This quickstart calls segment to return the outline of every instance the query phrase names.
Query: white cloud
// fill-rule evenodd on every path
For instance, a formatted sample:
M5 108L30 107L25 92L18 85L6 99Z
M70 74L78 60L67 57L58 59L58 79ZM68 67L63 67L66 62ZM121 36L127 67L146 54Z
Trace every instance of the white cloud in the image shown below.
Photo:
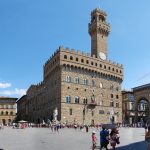
M11 83L0 83L0 88L7 88L12 86Z
M18 95L16 96L20 97L24 95L25 95L27 90L25 89L21 89L15 88L15 90L10 90L0 91L0 95L4 95L11 96Z

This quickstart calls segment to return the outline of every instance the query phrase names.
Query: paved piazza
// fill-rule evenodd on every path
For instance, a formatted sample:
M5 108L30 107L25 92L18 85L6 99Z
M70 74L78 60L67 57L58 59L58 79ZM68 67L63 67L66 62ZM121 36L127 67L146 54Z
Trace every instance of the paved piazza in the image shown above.
M88 133L79 130L75 131L74 129L61 129L59 133L52 133L50 129L51 128L35 128L17 129L13 129L9 127L5 127L5 129L4 130L0 130L0 149L7 150L90 150L91 148L91 132L95 129L90 129ZM121 145L117 145L117 150L146 150L146 145L144 141L144 132L145 132L143 128L119 128ZM99 135L99 131L97 131L98 143L97 145L98 147L95 149L99 149Z

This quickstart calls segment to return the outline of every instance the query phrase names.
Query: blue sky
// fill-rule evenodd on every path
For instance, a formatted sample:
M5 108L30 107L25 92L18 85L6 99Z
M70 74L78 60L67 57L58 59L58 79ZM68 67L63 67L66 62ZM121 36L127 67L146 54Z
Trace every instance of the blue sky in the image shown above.
M90 12L99 5L108 15L107 21L111 24L111 30L108 41L109 53L108 58L124 65L124 80L122 86L123 89L130 89L136 86L148 83L150 83L150 28L150 0L141 1L143 0L112 0L114 1L106 0L101 0L100 4L98 0L74 0L76 1L67 0L0 0L0 68L0 96L6 96L19 97L24 94L31 84L36 84L43 80L43 65L59 46L62 45L66 47L72 48L86 52L90 52L90 37L88 33L88 24L90 21Z

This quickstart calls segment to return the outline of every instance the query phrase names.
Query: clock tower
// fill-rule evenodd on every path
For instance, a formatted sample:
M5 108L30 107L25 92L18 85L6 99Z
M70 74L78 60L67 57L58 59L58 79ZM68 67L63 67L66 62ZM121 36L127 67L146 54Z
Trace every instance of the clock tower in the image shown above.
M106 18L107 14L103 11L98 8L97 8L91 12L91 22L89 24L89 33L91 37L91 53L92 57L94 54L96 57L101 59L104 60L108 59L108 55L107 40L108 35L110 31L110 27L108 23L106 22Z

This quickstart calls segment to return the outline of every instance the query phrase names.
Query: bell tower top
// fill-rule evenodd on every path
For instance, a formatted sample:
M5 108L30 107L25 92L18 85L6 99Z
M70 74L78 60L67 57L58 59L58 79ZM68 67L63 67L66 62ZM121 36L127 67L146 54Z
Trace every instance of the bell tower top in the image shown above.
M98 59L99 58L103 60L106 60L108 57L107 40L107 36L108 37L110 31L110 27L106 20L107 14L103 11L98 8L94 9L91 13L91 22L89 24L89 28L88 30L91 37L91 55L95 55Z

